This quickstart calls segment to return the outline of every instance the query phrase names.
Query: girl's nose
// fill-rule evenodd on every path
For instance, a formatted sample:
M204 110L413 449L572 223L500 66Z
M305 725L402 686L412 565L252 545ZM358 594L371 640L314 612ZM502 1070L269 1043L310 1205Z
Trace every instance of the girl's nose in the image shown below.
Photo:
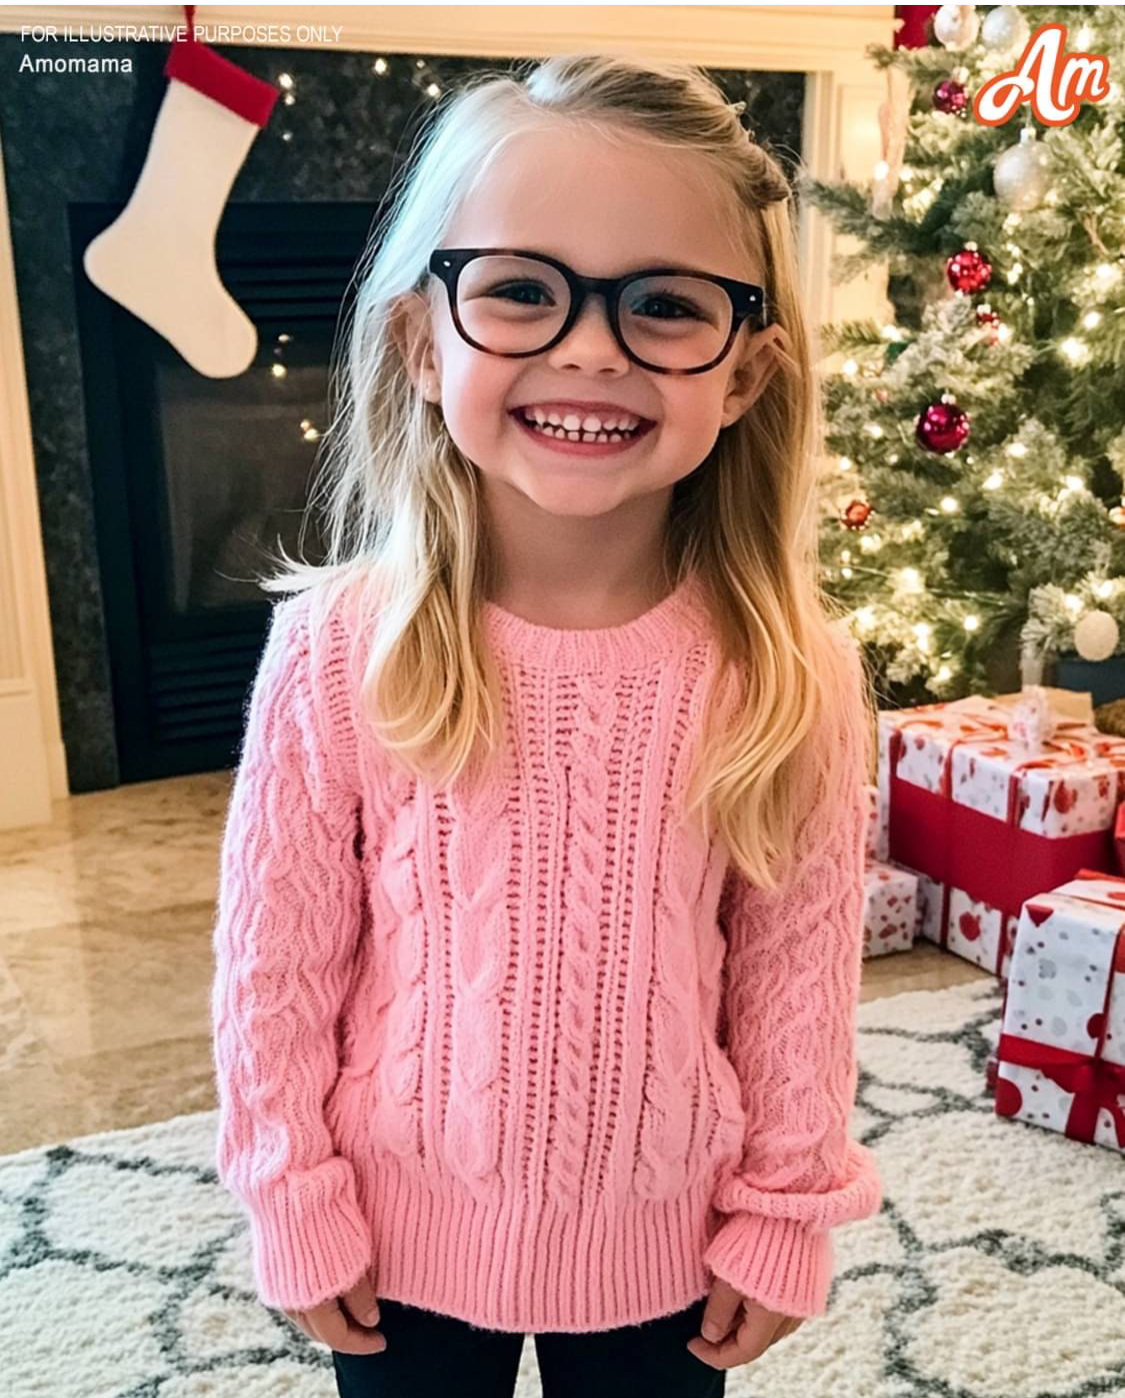
M587 369L608 366L628 369L629 359L615 338L609 319L604 297L591 293L567 335L548 354L555 368L570 364Z

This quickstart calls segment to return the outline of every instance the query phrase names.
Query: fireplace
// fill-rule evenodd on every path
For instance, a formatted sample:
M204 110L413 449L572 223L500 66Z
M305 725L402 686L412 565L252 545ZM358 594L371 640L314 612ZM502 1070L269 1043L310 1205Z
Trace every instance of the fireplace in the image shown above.
M235 205L227 208L215 250L220 278L258 330L258 350L252 365L238 376L214 380L194 370L164 338L80 277L76 294L98 554L112 679L118 758L123 782L229 767L236 759L246 703L272 599L255 583L280 539L289 554L324 557L315 522L297 539L327 409L329 364L337 327L351 310L352 278L376 210L373 204L316 203ZM71 208L72 247L81 249L117 215L117 206L78 205Z

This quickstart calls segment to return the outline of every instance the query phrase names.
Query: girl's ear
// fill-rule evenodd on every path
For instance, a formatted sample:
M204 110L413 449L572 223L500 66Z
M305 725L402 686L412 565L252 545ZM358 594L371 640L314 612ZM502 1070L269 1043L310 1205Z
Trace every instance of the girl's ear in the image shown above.
M789 367L793 367L790 341L784 328L776 323L751 335L732 369L723 408L722 426L728 426L742 416L760 395L780 365L788 361Z
M412 290L399 300L391 316L390 331L408 373L415 385L429 402L438 402L440 397L439 378L433 355L432 328L429 303L418 291Z

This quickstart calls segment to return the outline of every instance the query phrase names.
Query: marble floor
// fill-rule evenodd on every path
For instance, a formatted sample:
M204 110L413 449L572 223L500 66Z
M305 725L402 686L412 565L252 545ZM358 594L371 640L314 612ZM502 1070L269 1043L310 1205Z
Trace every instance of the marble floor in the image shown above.
M215 907L219 845L232 775L226 770L73 796L55 803L50 824L0 833L0 1155L108 1129L140 1125L215 1107L209 1028L209 994L212 968L210 936ZM862 999L989 978L986 973L928 943L864 963Z

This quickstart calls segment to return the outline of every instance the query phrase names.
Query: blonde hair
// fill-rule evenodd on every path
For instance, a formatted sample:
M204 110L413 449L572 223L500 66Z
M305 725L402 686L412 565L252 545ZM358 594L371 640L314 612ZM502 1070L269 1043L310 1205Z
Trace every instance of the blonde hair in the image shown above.
M317 598L326 609L342 588L358 600L361 619L378 613L361 687L361 710L383 746L413 774L446 783L474 765L478 742L495 752L504 708L495 661L483 639L482 602L489 594L492 568L475 469L452 442L439 408L416 390L393 332L404 302L427 284L429 251L440 245L461 201L512 136L564 120L613 141L654 143L686 154L728 191L729 233L761 270L773 321L783 326L791 349L748 412L721 431L706 461L674 488L662 566L670 589L692 569L703 583L723 657L707 700L701 748L686 801L708 832L717 827L742 873L764 888L775 888L780 864L793 854L810 803L846 795L832 780L839 719L855 723L866 692L854 645L842 645L818 580L816 463L820 426L808 327L800 304L790 185L774 157L750 137L718 87L698 68L684 63L582 53L548 58L523 75L478 74L453 93L424 132L363 261L351 320L340 406L324 438L324 464L309 509L324 495L326 561L320 567L293 560L281 548L283 571L260 584L269 592L322 585ZM733 720L722 705L731 674L743 683ZM823 734L824 748L805 741Z

